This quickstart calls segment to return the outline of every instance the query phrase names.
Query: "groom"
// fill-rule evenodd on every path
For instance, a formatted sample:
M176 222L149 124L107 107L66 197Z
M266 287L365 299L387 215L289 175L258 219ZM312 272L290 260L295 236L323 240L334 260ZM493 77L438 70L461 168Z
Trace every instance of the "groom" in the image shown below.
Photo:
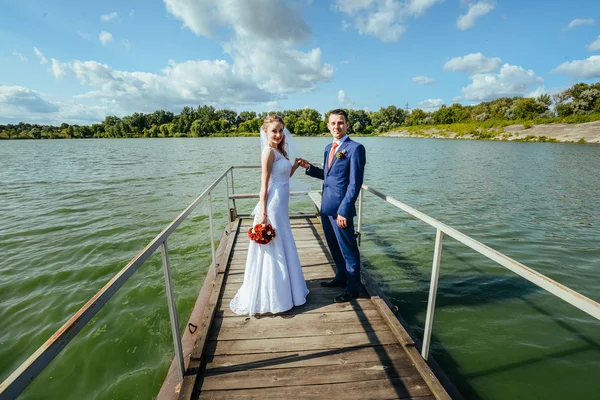
M330 112L328 123L328 128L333 138L333 143L325 146L323 169L313 166L305 160L300 160L300 166L306 169L307 175L323 180L321 212L322 225L327 243L337 268L337 273L334 279L330 281L322 282L323 287L344 287L344 291L334 298L334 302L346 302L358 297L360 282L360 255L354 232L353 218L356 214L355 203L361 189L363 182L366 153L364 146L351 140L346 133L349 126L347 112L341 109L337 109Z

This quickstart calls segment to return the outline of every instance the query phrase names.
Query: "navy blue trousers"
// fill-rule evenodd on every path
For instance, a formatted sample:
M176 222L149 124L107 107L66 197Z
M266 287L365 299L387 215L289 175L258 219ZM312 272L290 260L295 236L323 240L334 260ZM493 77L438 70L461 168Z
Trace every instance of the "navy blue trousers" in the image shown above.
M337 269L336 279L341 280L346 282L346 292L353 293L358 293L360 285L360 254L354 231L353 218L347 218L347 228L341 228L337 226L336 216L321 215L322 224L326 240Z

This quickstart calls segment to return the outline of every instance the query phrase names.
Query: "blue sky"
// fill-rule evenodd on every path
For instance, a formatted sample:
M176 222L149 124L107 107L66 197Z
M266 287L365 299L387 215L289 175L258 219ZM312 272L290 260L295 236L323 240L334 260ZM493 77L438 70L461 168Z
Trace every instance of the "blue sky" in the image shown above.
M555 93L575 83L600 81L600 3L596 0L288 0L144 0L89 2L69 0L50 2L42 0L3 0L0 15L0 123L28 122L58 124L62 122L86 124L103 120L106 115L121 115L165 109L178 113L184 105L211 104L218 108L261 111L310 107L322 112L339 107L374 110L387 105L434 110L442 104L473 104L503 96L532 96L542 93Z

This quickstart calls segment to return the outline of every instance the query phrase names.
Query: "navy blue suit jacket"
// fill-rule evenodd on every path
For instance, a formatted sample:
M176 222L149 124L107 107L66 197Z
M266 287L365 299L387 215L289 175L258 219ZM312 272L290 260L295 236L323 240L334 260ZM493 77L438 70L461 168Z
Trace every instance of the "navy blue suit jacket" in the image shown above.
M346 218L353 218L356 214L355 203L360 191L364 178L364 169L366 161L366 152L363 145L351 140L348 136L335 152L343 154L342 158L334 157L331 168L328 168L328 158L332 143L325 147L323 169L311 165L306 171L307 175L324 180L322 191L321 214L334 216L340 215Z

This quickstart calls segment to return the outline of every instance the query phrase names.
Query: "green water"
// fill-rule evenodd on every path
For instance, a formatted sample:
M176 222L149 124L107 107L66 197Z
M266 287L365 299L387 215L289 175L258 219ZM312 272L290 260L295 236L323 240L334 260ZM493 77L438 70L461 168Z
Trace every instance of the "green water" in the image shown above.
M257 138L165 139L0 142L0 381L7 377L21 363L231 164L259 164ZM368 148L366 182L596 301L600 300L600 146L381 138L357 138ZM466 398L478 399L593 399L600 390L600 323L448 237L444 245L431 352ZM20 397L24 399L151 399L158 393L172 356L172 341L160 257L158 253L148 261ZM365 200L363 259L417 334L422 336L435 230L367 193ZM174 284L182 328L191 310L210 261L207 210L204 202L169 239ZM219 237L226 222L226 193L223 185L217 188L213 205ZM258 191L259 171L236 172L235 183L237 192ZM299 138L307 158L320 162L326 138ZM254 203L248 200L237 205L249 212ZM296 209L310 209L307 202L295 205Z

